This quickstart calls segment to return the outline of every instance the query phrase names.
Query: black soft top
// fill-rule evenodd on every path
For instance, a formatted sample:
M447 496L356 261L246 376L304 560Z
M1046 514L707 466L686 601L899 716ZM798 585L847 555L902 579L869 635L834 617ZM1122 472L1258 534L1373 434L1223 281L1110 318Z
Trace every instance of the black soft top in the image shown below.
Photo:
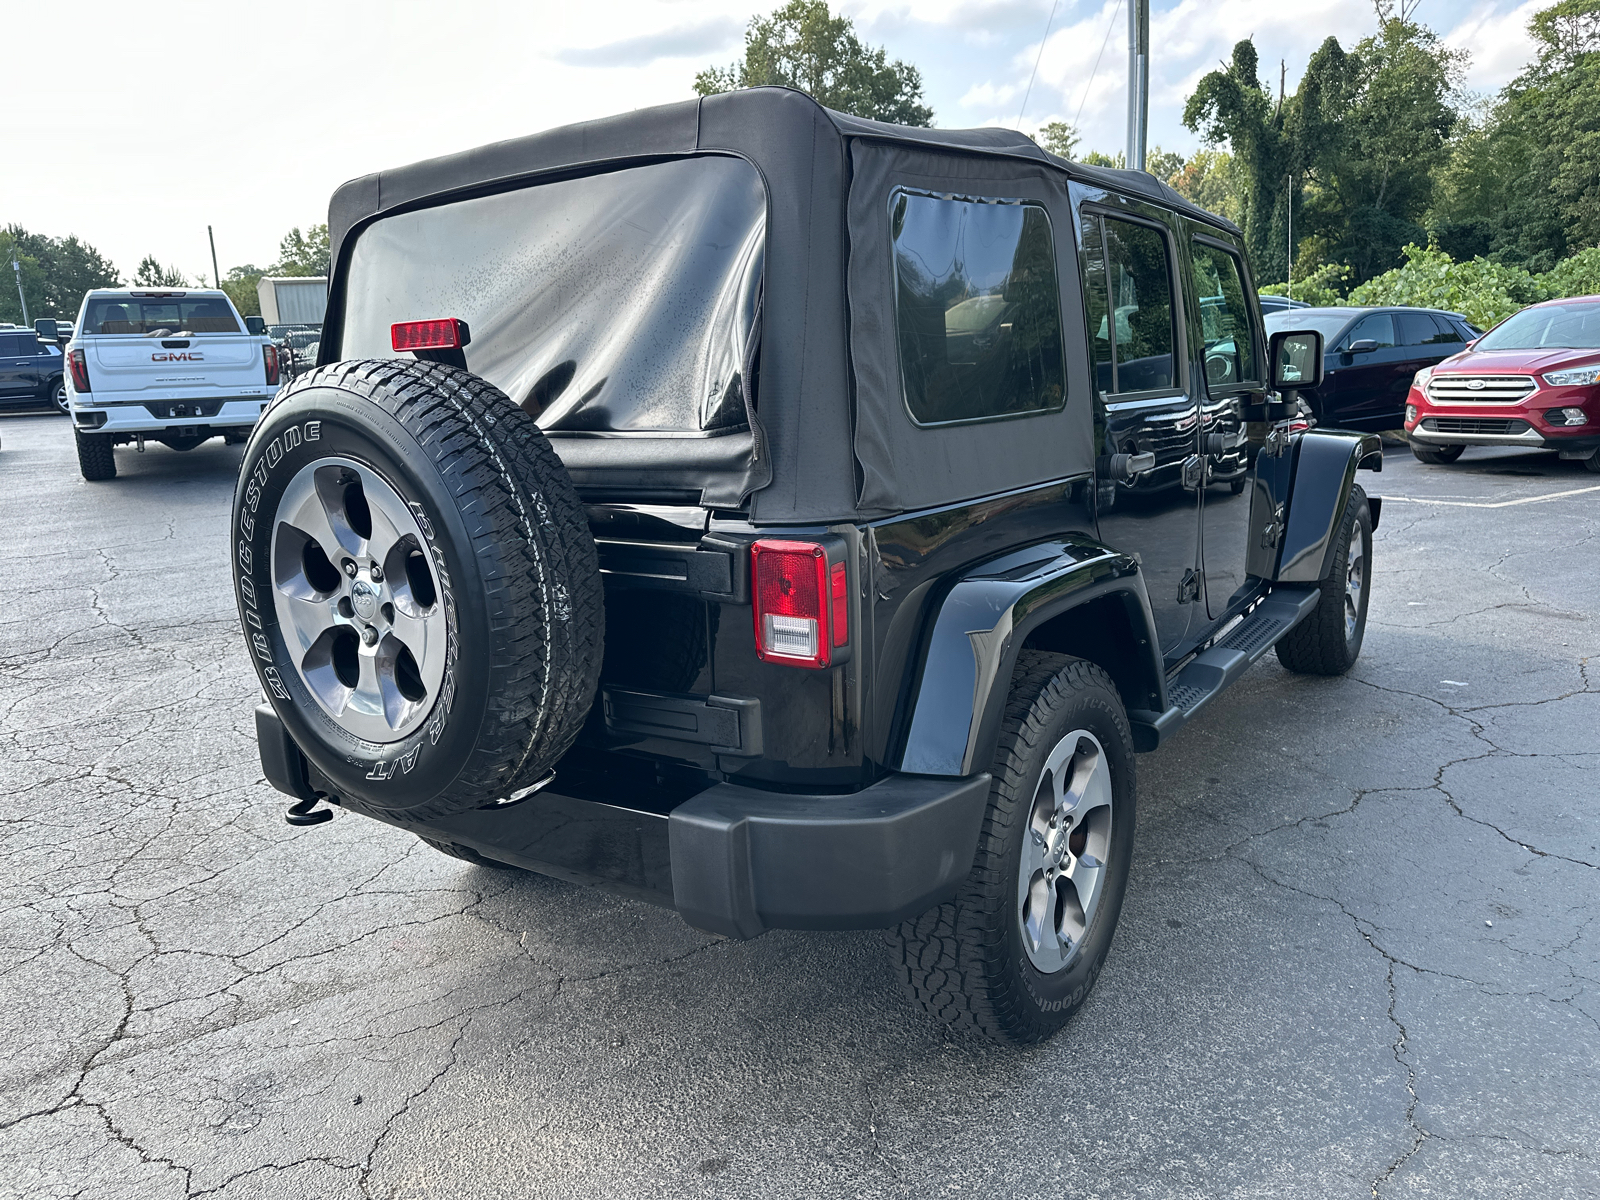
M766 186L768 210L757 429L746 437L703 440L552 439L582 491L649 496L696 496L709 508L734 508L748 499L754 519L767 522L824 522L952 503L1078 472L1091 457L1088 404L1069 403L1057 437L1041 436L1043 418L945 429L916 428L904 410L890 335L863 316L892 310L892 296L875 273L888 242L876 246L879 202L866 203L859 193L913 173L920 179L949 177L953 193L965 182L1014 185L1018 195L1064 191L1067 180L1146 199L1237 235L1236 229L1146 173L1085 166L1049 154L1019 132L996 128L949 130L906 127L839 114L790 89L762 87L660 106L508 140L354 179L335 191L328 214L334 267L322 351L325 362L338 357L346 271L355 237L373 220L404 211L566 177L694 155L729 154L753 163ZM1069 365L1084 339L1069 328Z

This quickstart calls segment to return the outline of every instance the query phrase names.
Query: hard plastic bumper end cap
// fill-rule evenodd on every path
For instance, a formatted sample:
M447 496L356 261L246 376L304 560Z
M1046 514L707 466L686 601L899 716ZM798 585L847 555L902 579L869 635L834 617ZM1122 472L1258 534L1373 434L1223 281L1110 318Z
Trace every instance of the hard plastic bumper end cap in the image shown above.
M971 868L990 784L988 774L956 779L894 774L859 792L843 795L795 795L721 783L673 810L668 822L675 909L694 927L735 938L751 938L770 928L833 929L883 928L916 915L951 895Z

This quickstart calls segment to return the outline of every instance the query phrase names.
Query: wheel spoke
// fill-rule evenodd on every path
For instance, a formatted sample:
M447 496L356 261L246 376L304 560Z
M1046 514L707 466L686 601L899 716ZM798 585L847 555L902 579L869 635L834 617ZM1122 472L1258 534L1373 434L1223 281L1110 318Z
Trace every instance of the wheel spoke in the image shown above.
M294 656L299 660L325 632L338 623L334 600L313 595L292 595L288 604L282 607L285 640Z

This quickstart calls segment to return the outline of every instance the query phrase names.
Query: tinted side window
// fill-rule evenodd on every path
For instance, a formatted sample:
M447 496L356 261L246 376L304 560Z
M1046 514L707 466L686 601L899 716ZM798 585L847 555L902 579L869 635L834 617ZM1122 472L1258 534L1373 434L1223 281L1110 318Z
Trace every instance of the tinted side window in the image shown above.
M1059 290L1051 228L1044 208L1031 204L958 200L900 192L891 201L895 258L897 334L905 400L914 419L921 424L947 423L1061 409L1066 401Z
M1359 340L1371 340L1375 342L1378 349L1392 348L1395 344L1394 324L1390 314L1375 314L1361 320L1345 338L1344 348Z
M1450 319L1434 315L1432 319L1437 329L1431 344L1460 344L1466 340L1462 333Z
M1235 256L1217 246L1193 242L1191 248L1204 342L1207 383L1215 385L1260 379L1240 266Z
M1110 361L1111 371L1099 370L1101 389L1109 394L1168 389L1174 386L1173 291L1166 240L1158 230L1142 224L1086 214L1084 267L1089 328L1098 362Z
M18 335L0 334L0 357L12 357L21 354L20 344L21 339Z
M1397 326L1397 344L1405 346L1416 346L1430 344L1436 339L1438 331L1431 314L1423 313L1400 313L1394 315Z

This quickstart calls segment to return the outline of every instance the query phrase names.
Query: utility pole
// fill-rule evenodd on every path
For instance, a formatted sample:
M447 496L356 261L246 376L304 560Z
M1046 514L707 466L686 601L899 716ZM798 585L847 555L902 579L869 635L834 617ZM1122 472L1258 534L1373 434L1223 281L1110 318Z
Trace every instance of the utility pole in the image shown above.
M14 237L12 243L13 257L12 262L16 278L17 288L21 305L24 325L31 325L26 304L19 262L16 255L16 245Z
M214 238L212 230L212 226L208 224L208 238L210 242L211 255L213 260L214 286L220 289L220 274L218 269Z
M1149 66L1149 0L1128 0L1129 35L1128 86L1128 108L1126 166L1130 169L1145 171L1148 118Z

